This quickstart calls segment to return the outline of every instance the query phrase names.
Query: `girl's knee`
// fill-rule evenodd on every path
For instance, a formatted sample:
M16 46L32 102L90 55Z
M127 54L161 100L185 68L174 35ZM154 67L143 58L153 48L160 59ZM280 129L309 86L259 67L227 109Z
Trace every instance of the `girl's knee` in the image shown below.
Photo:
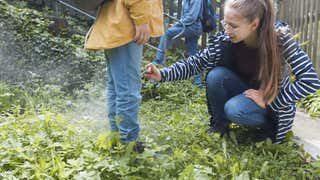
M232 98L224 104L224 111L227 118L229 120L235 123L254 127L260 127L264 124L265 124L266 119L266 115L265 111L261 110L255 106L258 106L256 105L243 95L242 94Z
M223 67L217 67L213 68L208 74L207 77L207 81L209 81L213 79L220 79L224 77L228 72L229 70L227 68Z
M213 86L211 87L216 87L217 84L219 84L219 82L223 80L227 73L228 69L224 67L216 67L213 69L207 74L206 79L207 85L208 87Z
M231 121L237 121L241 116L241 108L242 108L240 104L241 103L234 99L230 99L232 100L227 101L224 106L224 111L227 118L228 119Z

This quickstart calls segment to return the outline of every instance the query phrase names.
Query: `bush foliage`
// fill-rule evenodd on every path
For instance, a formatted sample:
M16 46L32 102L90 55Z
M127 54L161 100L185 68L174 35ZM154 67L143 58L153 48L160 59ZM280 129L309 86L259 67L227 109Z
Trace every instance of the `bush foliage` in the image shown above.
M164 83L157 86L143 78L143 99L140 110L140 120L142 129L140 139L146 143L145 153L139 154L132 152L132 144L126 145L118 143L118 135L109 133L106 118L99 119L79 112L93 111L100 108L105 109L104 84L101 89L93 80L96 72L104 72L103 55L89 54L82 50L83 37L74 34L70 39L60 36L53 36L47 32L47 28L50 23L41 13L33 10L11 6L0 0L0 47L1 51L0 62L7 66L1 68L0 97L0 179L7 179L284 179L320 179L320 162L312 160L309 154L304 151L302 146L295 145L292 139L292 134L287 138L287 142L281 145L272 144L269 140L262 142L253 142L254 132L250 129L233 125L230 134L220 138L217 134L208 135L205 131L207 127L208 119L205 98L205 92L192 85L191 81L183 81L176 83ZM146 49L144 65L154 57L154 51ZM168 59L176 60L182 57L183 53L177 52L168 54ZM12 74L3 74L8 70L14 70ZM82 98L74 101L74 96ZM66 71L61 69L68 67Z
M26 83L32 81L36 78L41 82L48 84L62 85L63 89L67 91L72 91L73 89L80 88L86 83L91 82L93 77L99 73L103 73L105 68L104 58L103 54L92 53L86 52L83 48L84 36L76 33L68 37L61 34L55 36L48 31L49 27L53 22L49 19L50 13L45 14L31 9L14 7L8 4L4 1L0 0L0 75L0 80L12 83L24 82ZM75 28L81 26L80 22L68 28ZM71 22L75 21L71 17Z

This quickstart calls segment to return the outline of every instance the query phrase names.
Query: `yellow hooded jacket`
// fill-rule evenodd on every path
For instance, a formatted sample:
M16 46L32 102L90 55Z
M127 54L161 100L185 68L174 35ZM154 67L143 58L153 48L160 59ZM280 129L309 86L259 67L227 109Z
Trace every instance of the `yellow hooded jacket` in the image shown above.
M111 0L103 5L100 9L97 18L95 22L89 31L87 37L86 36L85 48L93 50L109 49L118 47L128 43L132 41L135 35L135 25L149 24L151 32L151 37L156 37L160 36L164 33L163 20L163 9L162 0Z

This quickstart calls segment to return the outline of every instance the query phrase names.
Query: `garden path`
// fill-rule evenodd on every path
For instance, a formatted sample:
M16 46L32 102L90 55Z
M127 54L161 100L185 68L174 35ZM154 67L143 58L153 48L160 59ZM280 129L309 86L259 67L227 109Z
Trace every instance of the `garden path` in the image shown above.
M301 111L297 111L293 126L293 130L295 137L295 141L300 144L304 144L305 149L312 157L316 159L320 159L320 119L316 119L312 118L303 112Z

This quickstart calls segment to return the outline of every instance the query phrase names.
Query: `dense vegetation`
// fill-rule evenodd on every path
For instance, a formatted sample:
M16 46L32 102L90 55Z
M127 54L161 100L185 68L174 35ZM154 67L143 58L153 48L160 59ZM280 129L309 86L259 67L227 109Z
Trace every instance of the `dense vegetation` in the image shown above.
M80 23L71 18L69 20L69 25L64 33L63 31L57 36L53 36L53 31L49 31L53 23L52 11L46 10L42 14L34 10L22 8L15 8L5 3L5 1L0 1L0 17L1 21L0 28L0 54L1 64L0 69L1 73L0 80L5 81L9 81L16 84L20 82L28 83L32 85L42 83L53 85L62 85L65 91L70 91L76 88L80 88L83 84L88 83L97 72L104 72L104 67L103 54L86 53L83 49L83 45L84 37L78 33L74 33L79 31L77 27L81 27L84 22ZM23 0L18 6L24 6Z
M292 134L287 138L287 142L281 145L274 145L270 141L254 142L254 135L251 129L233 126L230 134L221 138L216 135L205 134L208 120L204 91L192 86L190 81L175 83L164 83L157 87L151 82L143 79L143 98L140 115L142 129L141 138L147 145L146 151L141 154L132 153L132 145L125 146L118 143L115 147L110 146L117 141L117 135L109 133L104 114L104 67L103 54L89 54L82 49L83 37L75 33L70 37L61 35L55 36L47 32L50 22L45 18L48 14L20 7L9 6L5 1L0 0L0 56L1 72L0 97L0 179L7 179L285 179L320 179L320 161L312 161L309 155L300 147L293 143ZM144 64L154 57L154 50L146 49ZM182 53L174 52L168 55L169 60L181 59ZM74 22L74 27L84 27L71 17L69 21ZM317 95L309 99L319 98Z

